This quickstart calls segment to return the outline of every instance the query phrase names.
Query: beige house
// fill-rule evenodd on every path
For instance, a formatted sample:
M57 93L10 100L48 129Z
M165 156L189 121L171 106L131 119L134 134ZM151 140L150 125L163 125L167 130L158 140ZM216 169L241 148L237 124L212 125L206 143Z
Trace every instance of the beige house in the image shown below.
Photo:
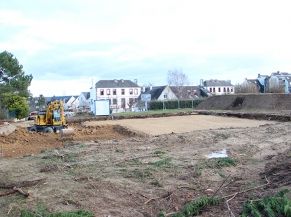
M95 90L96 96L94 93L93 95L95 99L90 98L92 99L90 100L110 100L110 109L114 112L120 112L124 111L129 110L133 107L141 93L141 87L138 86L135 82L128 80L118 80L114 79L116 80L99 80L95 85Z
M235 90L234 86L232 85L230 80L207 80L203 82L204 89L205 87L209 93L210 92L213 95L221 95L230 94L234 94Z

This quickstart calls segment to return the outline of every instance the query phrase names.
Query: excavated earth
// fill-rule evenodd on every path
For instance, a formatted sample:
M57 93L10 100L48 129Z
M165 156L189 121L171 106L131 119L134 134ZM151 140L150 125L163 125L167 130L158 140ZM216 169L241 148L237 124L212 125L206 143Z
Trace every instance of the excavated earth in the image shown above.
M21 209L29 209L36 210L40 203L52 212L59 211L82 209L91 211L97 216L131 216L137 217L157 216L162 211L168 214L176 212L182 208L185 203L204 195L211 195L216 191L217 196L229 198L229 210L224 200L220 205L206 208L199 216L230 216L230 209L237 217L241 211L244 202L249 199L256 199L266 195L275 193L282 189L290 189L291 165L291 122L262 121L233 118L208 116L204 119L200 116L191 115L180 117L168 117L136 121L125 120L126 122L88 122L75 123L71 125L75 130L75 135L70 137L62 138L57 134L47 134L29 133L23 128L27 124L17 125L17 130L8 136L0 135L0 141L2 157L0 157L0 196L10 191L6 186L16 186L29 193L27 198L17 192L0 197L0 216L19 216ZM235 160L236 164L228 167L215 166L212 160L208 159L206 155L226 149L227 156ZM152 130L147 132L146 126ZM204 127L199 129L200 125Z
M19 127L13 132L8 135L0 135L0 155L3 157L15 157L20 156L31 155L39 153L48 149L57 148L62 148L69 141L87 141L115 139L122 139L128 137L128 135L124 134L122 130L115 130L115 126L105 126L85 127L81 125L77 124L73 124L69 125L74 129L74 135L62 138L60 134L50 134L44 133L28 132L26 127ZM12 128L8 125L7 127Z

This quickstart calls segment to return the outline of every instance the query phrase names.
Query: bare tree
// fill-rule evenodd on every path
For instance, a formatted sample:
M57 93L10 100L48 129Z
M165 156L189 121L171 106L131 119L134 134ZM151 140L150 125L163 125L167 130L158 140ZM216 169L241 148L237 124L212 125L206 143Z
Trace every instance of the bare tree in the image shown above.
M267 90L268 93L284 93L284 82L281 81L277 78L273 78L271 77L269 81L269 86Z
M239 84L235 85L235 92L238 93L258 93L259 91L257 85L254 83L246 81L245 81L241 84Z
M168 71L168 77L167 75L168 84L169 86L173 86L175 87L177 92L178 104L178 108L180 108L180 101L179 101L182 97L183 93L183 86L184 86L190 83L189 82L187 75L181 70L175 69Z

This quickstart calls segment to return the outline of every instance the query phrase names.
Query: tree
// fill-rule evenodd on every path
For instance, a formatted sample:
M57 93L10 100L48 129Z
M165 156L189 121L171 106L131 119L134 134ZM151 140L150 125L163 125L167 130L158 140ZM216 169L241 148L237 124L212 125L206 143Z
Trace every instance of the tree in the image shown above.
M0 109L4 110L6 109L10 111L15 113L17 118L23 118L28 114L28 110L27 99L30 95L28 89L31 83L32 79L32 75L25 75L25 72L23 70L23 66L19 64L18 60L10 53L6 51L0 53Z
M37 105L41 111L41 107L43 109L45 106L46 102L45 97L41 94L40 94L37 101Z
M171 86L175 86L177 91L178 104L178 108L180 108L180 98L182 97L183 87L184 86L188 84L189 84L189 82L188 78L186 74L184 74L182 70L173 69L168 71L168 77L167 75L168 85Z
M26 98L21 96L10 93L6 93L2 95L2 101L10 113L13 113L16 118L20 119L26 117L28 113L29 109L28 104Z
M257 87L256 83L254 83L250 82L246 80L241 84L236 84L235 87L235 92L238 93L259 93L258 87Z
M18 60L10 53L6 51L5 51L1 53L0 54L0 89L1 93L8 92L17 92L18 96L28 97L29 95L28 87L30 86L32 79L32 75L25 75L25 73L23 70L23 66L19 64Z

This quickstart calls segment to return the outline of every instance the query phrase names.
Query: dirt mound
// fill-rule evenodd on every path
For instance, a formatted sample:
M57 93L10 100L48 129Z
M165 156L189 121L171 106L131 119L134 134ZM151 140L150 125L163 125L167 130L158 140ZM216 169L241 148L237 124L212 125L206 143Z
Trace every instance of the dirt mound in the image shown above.
M291 95L287 94L246 94L242 94L240 95L228 95L214 96L210 97L206 100L200 103L197 107L198 110L272 110L270 111L279 110L291 110Z
M286 186L291 185L291 149L288 150L290 151L287 151L275 157L271 162L267 163L265 167L265 172L261 175L268 177L268 178L271 182L273 187L284 186Z
M8 135L15 131L16 127L6 122L5 122L1 125L0 123L0 135Z
M68 139L62 139L59 134L53 134L42 133L28 132L26 128L17 128L14 132L9 135L0 135L0 156L7 157L11 157L28 155L38 153L46 149L52 148L63 147ZM112 126L96 126L86 127L79 124L75 124L70 126L70 127L74 128L75 134L69 138L70 141L92 141L101 140L120 139L128 137L133 134L127 134L121 133Z

